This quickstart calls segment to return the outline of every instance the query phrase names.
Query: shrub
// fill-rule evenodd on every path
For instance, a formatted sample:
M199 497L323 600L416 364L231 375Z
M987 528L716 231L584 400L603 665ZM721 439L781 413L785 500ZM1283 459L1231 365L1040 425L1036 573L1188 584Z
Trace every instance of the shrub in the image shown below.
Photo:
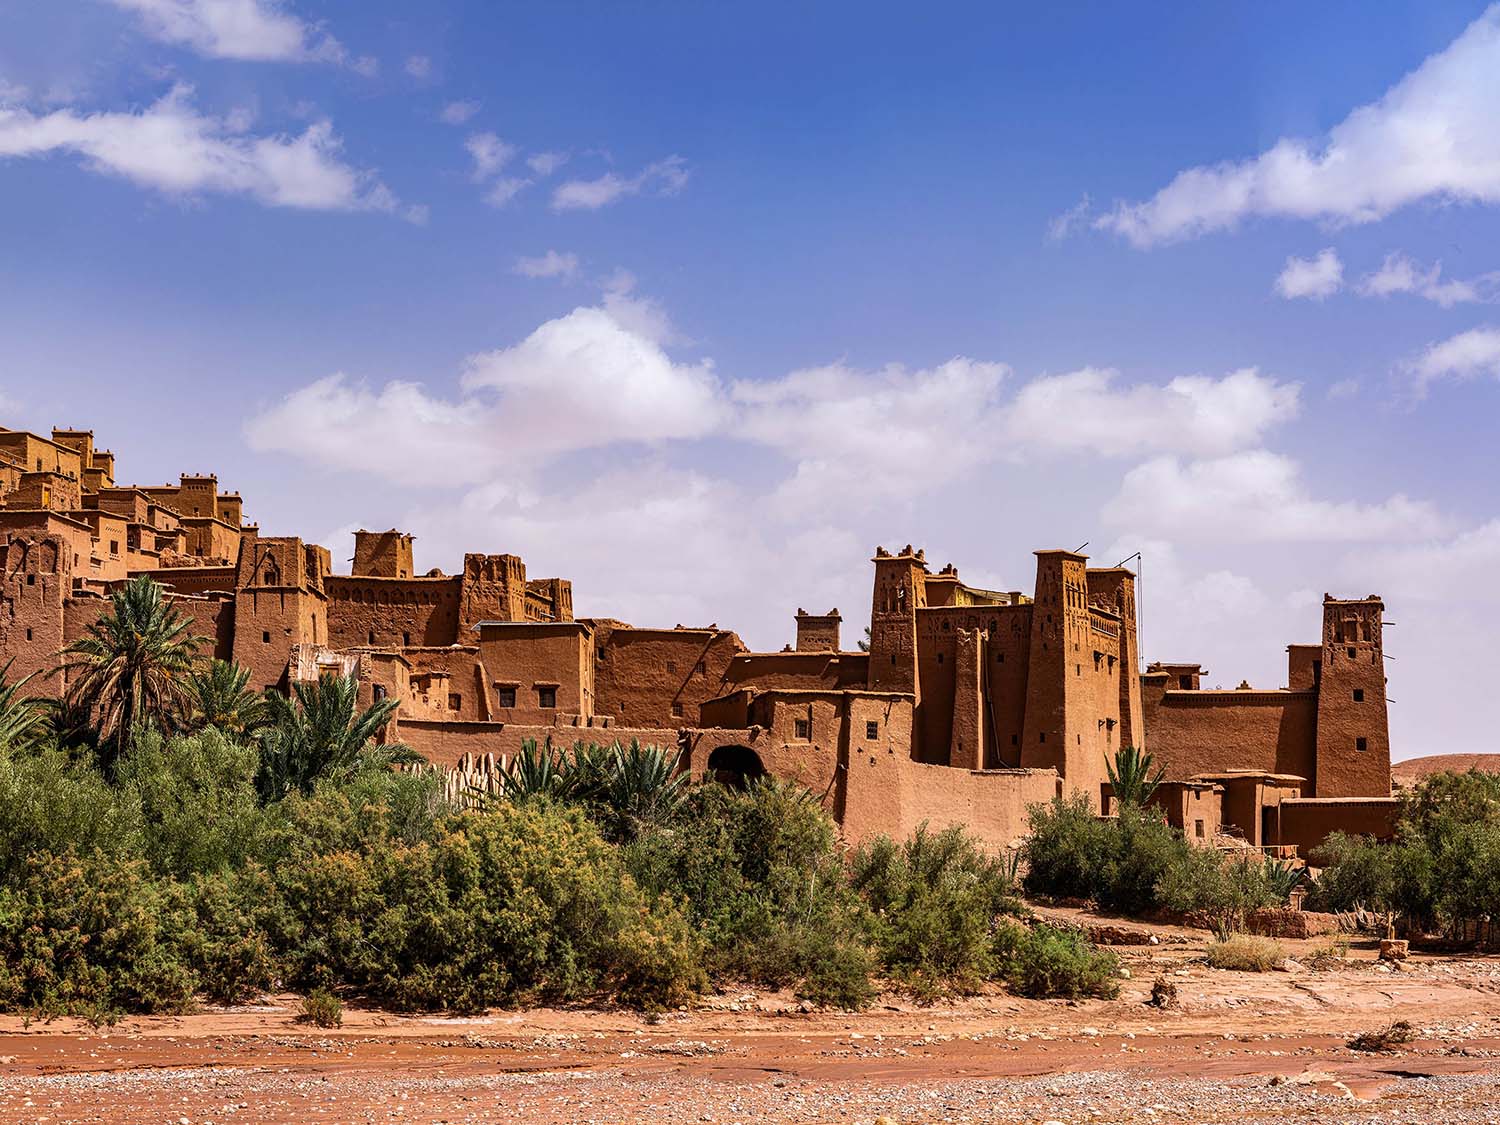
M1417 1038L1417 1030L1408 1020L1397 1020L1381 1028L1359 1033L1348 1041L1347 1046L1356 1051L1374 1053L1394 1052L1395 1047L1412 1042Z
M1000 945L1006 963L1005 978L1015 993L1032 998L1112 998L1118 995L1119 959L1112 953L1096 948L1074 931L1039 925L1028 929L1007 923L1002 932Z
M1026 868L1023 886L1028 896L1093 898L1097 893L1099 874L1113 857L1112 826L1098 817L1081 793L1068 798L1056 797L1050 803L1031 805L1028 810L1031 834L1021 849Z
M1227 856L1217 851L1193 848L1192 854L1184 856L1165 873L1159 888L1160 901L1168 908L1209 915L1220 936L1243 931L1248 915L1255 910L1285 904L1279 889L1271 880L1272 868L1258 855Z
M852 891L836 844L836 827L816 799L799 786L766 780L741 793L716 784L695 788L675 824L646 831L624 849L628 867L650 897L669 896L681 902L702 942L705 967L714 977L743 979L775 987L794 985L807 997L836 997L844 1005L866 1003L870 988L854 979L876 964L865 948L869 922L858 898Z
M337 1028L342 1025L343 1009L341 1000L329 990L322 988L315 988L302 998L300 1006L302 1020L320 1028Z
M94 1020L111 1020L121 1012L182 1012L191 1006L196 980L175 939L191 928L191 919L174 903L170 886L153 881L143 862L96 853L90 858L39 851L26 856L5 887L0 887L0 1009L34 1011L44 1015L76 1014Z
M852 884L872 914L872 935L886 972L907 984L913 992L927 999L951 991L971 992L996 973L995 925L1000 915L1018 911L1009 867L1004 861L986 855L969 835L956 826L931 834L924 824L902 845L882 836L856 852L851 861Z
M1285 950L1272 939L1244 934L1232 934L1209 944L1207 951L1207 962L1211 968L1252 972L1265 972L1280 968L1285 961Z

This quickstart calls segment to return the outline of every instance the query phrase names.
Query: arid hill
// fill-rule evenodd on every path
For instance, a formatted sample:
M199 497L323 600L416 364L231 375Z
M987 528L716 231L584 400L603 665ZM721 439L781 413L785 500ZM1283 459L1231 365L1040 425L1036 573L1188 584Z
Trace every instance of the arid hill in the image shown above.
M1490 773L1500 773L1500 753L1455 753L1422 756L1392 763L1392 780L1395 785L1408 786L1434 774L1447 771L1464 772L1474 769Z

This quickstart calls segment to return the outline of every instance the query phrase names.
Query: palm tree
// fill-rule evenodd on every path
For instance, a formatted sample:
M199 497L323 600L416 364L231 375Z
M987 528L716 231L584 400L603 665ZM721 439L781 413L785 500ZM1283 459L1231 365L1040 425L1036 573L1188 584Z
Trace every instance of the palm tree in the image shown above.
M144 574L112 593L110 607L88 629L86 635L63 648L61 669L69 681L63 701L73 709L94 715L102 767L110 773L139 724L154 724L165 729L188 710L189 679L198 651L206 639L191 632L192 621L164 599L161 585Z
M189 681L192 709L189 725L195 730L210 727L238 736L249 736L265 726L270 718L269 709L263 696L248 689L249 670L235 663L213 660L206 670L194 672Z
M388 724L398 705L394 699L378 700L363 711L358 710L357 683L353 677L328 673L315 682L295 682L292 697L269 692L265 697L270 720L260 732L261 765L256 784L265 802L279 800L295 788L309 794L317 780L326 777L348 776L364 763L378 758L387 762L415 761L417 756L407 747L395 745L382 747L377 755L370 743Z
M46 727L47 713L43 701L23 693L35 673L15 682L9 681L9 673L14 661L10 660L0 670L0 750L29 746L42 736Z
M1115 797L1121 806L1129 805L1143 808L1162 781L1166 771L1165 767L1160 767L1152 774L1153 756L1132 746L1126 746L1117 751L1112 762L1107 759L1106 766L1110 783Z

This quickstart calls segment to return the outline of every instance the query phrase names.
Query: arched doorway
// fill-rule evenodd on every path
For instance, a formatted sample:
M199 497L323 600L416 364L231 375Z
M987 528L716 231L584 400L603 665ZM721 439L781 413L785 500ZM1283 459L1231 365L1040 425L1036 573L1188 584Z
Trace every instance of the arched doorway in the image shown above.
M706 775L708 779L738 790L744 790L753 782L766 776L766 771L758 755L748 747L736 745L718 747L712 751L707 762Z

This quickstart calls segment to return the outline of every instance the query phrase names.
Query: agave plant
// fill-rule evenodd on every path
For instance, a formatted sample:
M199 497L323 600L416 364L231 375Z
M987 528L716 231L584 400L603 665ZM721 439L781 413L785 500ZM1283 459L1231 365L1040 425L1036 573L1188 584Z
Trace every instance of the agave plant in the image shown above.
M110 607L87 630L85 635L63 648L61 670L70 682L64 697L71 707L92 713L98 733L101 764L108 773L123 753L138 724L152 724L168 730L189 708L189 678L204 638L191 633L192 622L164 599L161 585L143 574L112 594Z
M1117 750L1112 761L1105 760L1110 783L1115 797L1121 806L1130 805L1141 807L1147 803L1165 776L1165 767L1159 767L1152 773L1153 757L1130 745Z
M347 776L364 764L377 759L389 762L416 761L416 755L405 746L393 745L374 749L373 740L388 724L398 705L391 699L379 700L363 711L358 709L357 683L353 677L325 674L316 682L294 682L292 698L272 692L265 696L270 721L259 733L261 764L256 783L264 801L277 801L295 789L309 793L319 778Z
M1280 860L1267 856L1264 861L1264 876L1267 889L1278 903L1287 903L1291 896L1302 884L1307 875L1306 868L1288 860Z
M47 710L44 702L25 693L25 689L33 677L34 673L14 682L8 679L13 660L0 667L0 749L24 748L33 744L45 733L47 725Z
M501 769L502 781L502 794L505 799L518 803L539 799L561 800L571 796L570 770L566 759L555 751L549 739L539 747L535 739L523 739L521 750L504 763Z
M617 743L609 750L608 767L595 798L609 835L622 840L633 839L646 829L668 823L680 814L687 796L688 776L681 768L681 752L669 754L657 746L643 746L633 738L626 748Z

